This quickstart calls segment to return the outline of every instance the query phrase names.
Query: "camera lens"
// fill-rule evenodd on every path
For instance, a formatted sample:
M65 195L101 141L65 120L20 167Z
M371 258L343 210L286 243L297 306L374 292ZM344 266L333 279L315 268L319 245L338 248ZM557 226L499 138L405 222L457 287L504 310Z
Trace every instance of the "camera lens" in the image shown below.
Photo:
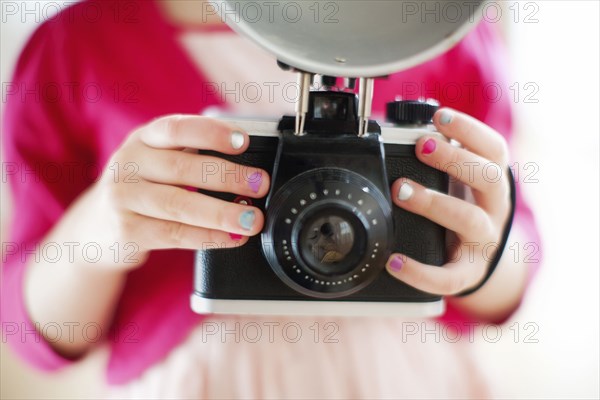
M391 201L371 181L349 170L338 168L320 168L307 171L294 177L281 187L268 201L265 227L261 236L263 254L275 273L287 285L298 292L313 298L334 298L347 296L360 290L370 284L381 272L390 253L389 240L392 235L392 216Z
M327 208L316 212L306 218L299 234L298 243L301 257L308 267L321 274L328 276L343 275L353 270L359 262L366 246L366 237L364 229L358 218L343 209L335 208Z

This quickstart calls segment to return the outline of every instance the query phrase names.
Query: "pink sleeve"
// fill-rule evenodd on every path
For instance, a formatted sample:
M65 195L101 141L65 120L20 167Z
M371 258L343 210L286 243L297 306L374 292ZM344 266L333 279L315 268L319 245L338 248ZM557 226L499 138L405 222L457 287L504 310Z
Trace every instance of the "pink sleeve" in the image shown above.
M23 287L26 264L33 258L44 257L44 249L40 242L50 229L60 218L69 204L95 179L92 154L86 144L85 127L78 126L76 105L77 101L67 89L79 78L70 71L65 54L74 54L68 51L68 40L62 35L60 26L47 22L35 32L21 55L15 70L13 81L5 85L5 108L3 126L3 139L4 161L2 168L3 180L8 181L12 195L12 219L9 229L9 239L2 242L1 318L3 342L8 342L20 356L35 366L47 370L59 368L70 361L57 354L38 332L45 329L56 329L56 323L51 326L41 326L30 319L24 302ZM59 331L64 335L68 334L68 327L62 325Z

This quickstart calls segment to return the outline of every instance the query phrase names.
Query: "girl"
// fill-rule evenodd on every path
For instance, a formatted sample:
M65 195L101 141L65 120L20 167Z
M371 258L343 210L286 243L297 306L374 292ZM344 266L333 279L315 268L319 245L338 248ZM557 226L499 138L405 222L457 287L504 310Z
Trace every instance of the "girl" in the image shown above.
M289 318L196 316L189 309L194 251L209 242L229 247L243 245L263 228L264 215L255 207L224 202L183 188L190 187L233 193L254 198L265 196L271 183L268 172L256 169L244 174L254 179L218 179L200 174L204 163L218 161L184 149L204 149L226 154L241 154L248 148L250 137L239 128L205 116L216 109L249 114L282 115L291 103L264 95L254 104L239 94L247 82L283 85L295 76L278 70L274 60L222 24L216 15L207 15L202 1L83 1L40 26L20 57L6 106L4 146L15 206L10 245L4 253L2 315L5 334L21 356L44 370L58 369L96 348L101 336L111 348L106 374L115 396L186 397L486 397L486 387L465 343L440 340L437 322L374 318ZM442 268L433 268L399 254L392 254L385 268L394 277L424 291L448 296L448 310L443 319L462 329L477 321L501 322L519 305L533 267L505 255L487 284L469 296L452 297L479 284L489 263L483 246L500 241L511 208L508 179L486 180L482 167L493 162L505 172L510 160L506 142L512 132L508 97L490 98L483 89L490 82L507 89L502 47L493 24L482 22L454 48L429 62L376 83L373 110L382 112L385 101L413 90L453 107L438 111L433 120L439 132L464 144L462 150L431 138L419 139L415 152L421 162L439 168L450 163L474 166L472 175L458 169L447 169L452 178L473 190L472 202L430 191L401 177L391 187L394 205L430 219L455 232L464 254ZM519 196L511 241L537 241L533 218ZM449 95L449 86L462 88L461 96ZM237 165L226 163L225 170L242 170ZM434 337L410 334L415 328Z

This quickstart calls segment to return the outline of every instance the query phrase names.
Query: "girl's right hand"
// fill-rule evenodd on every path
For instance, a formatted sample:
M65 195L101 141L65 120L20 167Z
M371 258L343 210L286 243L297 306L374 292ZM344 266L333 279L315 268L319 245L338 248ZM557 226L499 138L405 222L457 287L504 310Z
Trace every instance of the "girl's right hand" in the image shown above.
M229 193L255 198L265 197L271 181L266 171L233 163L216 157L186 152L186 148L208 150L233 155L243 153L249 145L249 138L247 134L221 121L199 116L167 116L156 120L134 131L110 159L102 176L91 190L86 200L88 211L94 213L95 230L106 247L115 243L119 246L133 245L137 250L135 257L113 263L117 269L126 270L141 265L150 250L171 248L200 249L208 247L232 247L244 244L249 236L258 234L263 227L264 216L258 208L217 199L185 188L189 187Z

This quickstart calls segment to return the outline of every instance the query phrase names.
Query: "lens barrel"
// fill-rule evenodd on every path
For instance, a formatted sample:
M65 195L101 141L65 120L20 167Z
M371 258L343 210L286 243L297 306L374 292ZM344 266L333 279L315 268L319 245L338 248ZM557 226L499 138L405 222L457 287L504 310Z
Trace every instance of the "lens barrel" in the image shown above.
M270 199L267 211L265 228L261 237L263 253L274 271L282 281L295 290L308 296L319 298L329 298L342 297L360 290L374 280L382 270L390 253L390 243L393 233L391 203L376 186L362 176L349 170L338 168L318 168L299 174L281 187Z

